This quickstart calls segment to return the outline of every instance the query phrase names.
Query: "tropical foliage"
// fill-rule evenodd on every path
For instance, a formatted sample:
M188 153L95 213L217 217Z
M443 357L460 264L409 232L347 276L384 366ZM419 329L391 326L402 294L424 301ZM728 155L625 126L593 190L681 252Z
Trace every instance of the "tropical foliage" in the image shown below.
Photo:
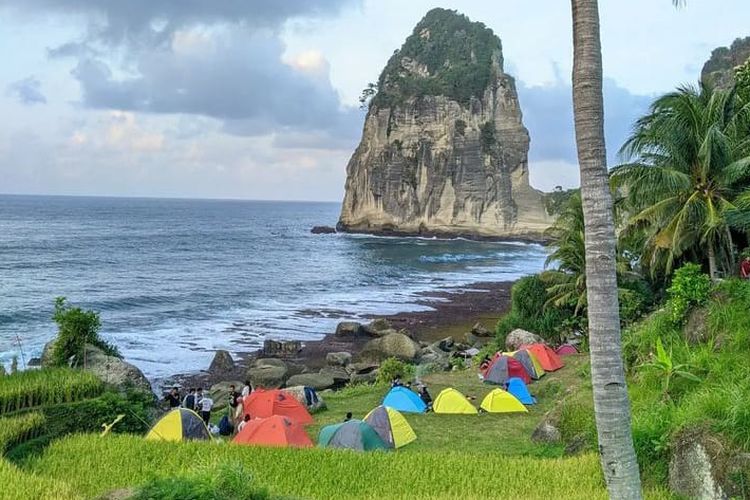
M750 200L747 190L750 176L750 105L742 102L734 91L719 91L702 84L698 87L686 86L656 99L647 115L637 121L633 133L621 149L621 154L630 161L617 167L612 172L613 183L623 195L620 208L627 214L622 236L637 239L641 247L640 263L654 275L667 276L678 262L689 260L708 264L712 279L729 272L735 257L732 229L749 228L750 213L737 201Z
M90 310L85 311L80 308L67 305L65 297L57 297L55 301L55 310L53 318L58 326L58 332L52 352L52 363L57 366L67 366L71 359L80 363L84 356L85 346L89 344L99 348L109 355L121 357L116 347L103 340L99 335L101 324L99 313Z

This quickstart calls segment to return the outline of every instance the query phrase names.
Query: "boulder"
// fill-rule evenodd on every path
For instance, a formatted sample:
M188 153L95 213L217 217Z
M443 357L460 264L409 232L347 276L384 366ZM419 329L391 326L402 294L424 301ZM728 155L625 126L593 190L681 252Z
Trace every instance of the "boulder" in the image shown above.
M467 332L465 335L465 339L468 345L475 347L480 348L488 343L493 339L490 337L479 337L475 335L471 332Z
M690 311L683 329L683 336L690 345L694 345L702 343L708 340L710 336L708 332L707 323L708 310L704 307L699 307Z
M376 381L378 373L378 369L372 370L374 371L363 373L352 373L350 379L350 383L353 384L372 383Z
M338 366L345 367L350 363L352 358L352 354L348 352L331 352L326 355L326 363L330 366Z
M311 230L312 235L313 234L332 234L336 233L336 229L334 227L326 226L314 226Z
M494 336L494 332L493 332L480 323L478 322L471 328L471 333L477 337L481 337L485 338Z
M150 393L152 392L152 388L148 380L140 369L133 365L115 356L110 356L106 354L100 349L91 345L87 345L85 349L85 360L81 365L87 370L95 374L106 383L121 389L135 389Z
M347 322L340 322L336 328L335 335L339 337L345 337L354 336L362 333L362 325L357 322L345 321Z
M208 394L214 402L214 411L218 411L226 409L229 403L229 386L234 385L237 392L241 391L243 384L238 381L226 381L215 384L209 389Z
M377 318L362 327L364 332L368 335L375 337L380 337L392 332L394 330L391 324L387 319L383 318Z
M544 341L540 336L522 329L516 329L511 331L506 338L505 343L506 349L510 351L514 351L524 344L543 343Z
M337 367L329 366L321 369L319 373L322 375L330 376L334 382L333 388L343 387L348 382L350 378L350 374L342 367Z
M27 367L40 367L42 366L42 362L40 357L32 357L27 363ZM4 367L3 370L4 372Z
M234 370L235 366L234 360L229 352L225 350L217 350L208 370L211 374L221 374L228 373Z
M368 362L359 362L350 364L346 367L347 371L351 374L363 374L371 372L379 368L379 364L372 362Z
M292 357L297 355L302 348L302 342L297 340L287 340L281 341L270 339L265 339L263 345L262 353L266 356Z
M444 352L452 352L455 348L455 340L451 337L447 337L431 345L435 346L438 349Z
M283 386L288 377L288 367L283 361L272 358L262 358L255 361L253 365L247 370L247 376L254 387L271 388L278 388Z
M671 491L685 498L710 500L726 498L718 472L723 468L721 463L722 447L719 441L703 434L699 431L688 430L682 432L676 437L672 446L672 455L669 465L669 486Z
M40 358L42 367L48 367L52 365L52 353L56 342L57 341L53 339L45 344Z
M420 352L419 346L416 342L406 335L402 333L392 333L385 336L371 340L364 346L361 355L362 359L381 361L390 357L394 357L404 361L412 362L417 358Z
M547 421L542 421L534 430L531 437L531 440L538 443L557 443L561 441L561 433L557 428Z
M305 386L300 385L296 386L286 387L283 391L289 394L302 404L307 407L310 412L313 412L324 409L326 408L326 404L321 394L316 391L317 395L317 402L312 404L307 404L307 399L305 393Z
M316 373L304 373L290 377L286 383L290 386L303 386L310 387L318 391L324 390L334 386L335 382L331 375L323 373L314 374Z
M569 456L576 455L582 452L586 451L590 449L589 443L584 435L577 435L567 442L564 451L564 456Z
M420 353L420 366L424 366L429 365L429 371L433 372L450 370L451 366L450 361L450 355L444 351L438 348L434 345L422 349Z

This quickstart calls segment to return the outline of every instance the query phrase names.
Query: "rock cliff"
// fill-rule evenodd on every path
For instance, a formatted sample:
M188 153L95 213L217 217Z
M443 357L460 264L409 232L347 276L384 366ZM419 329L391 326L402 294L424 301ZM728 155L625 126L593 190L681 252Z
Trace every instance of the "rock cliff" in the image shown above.
M400 50L396 51L381 74L366 117L361 141L348 164L344 200L338 227L341 231L393 234L460 236L495 238L539 238L550 221L544 207L542 193L530 187L527 158L530 139L523 122L514 79L504 72L501 41L491 30L453 11L434 8L420 21Z
M750 59L750 37L738 38L732 43L730 47L720 47L712 51L710 59L705 63L702 69L701 76L702 81L712 84L720 88L728 88L732 86L734 82L734 69L743 64Z

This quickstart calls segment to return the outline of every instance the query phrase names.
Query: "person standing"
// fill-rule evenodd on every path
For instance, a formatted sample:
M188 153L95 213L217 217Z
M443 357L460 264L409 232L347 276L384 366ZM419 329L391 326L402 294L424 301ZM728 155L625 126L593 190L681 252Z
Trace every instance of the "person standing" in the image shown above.
M750 280L750 255L749 255L744 258L744 259L740 266L740 275L742 279Z
M166 396L165 399L169 404L169 408L172 409L176 408L180 406L181 400L178 387L174 386L171 390Z
M207 427L210 421L211 413L214 403L212 399L208 396L204 396L200 401L199 405L201 410L200 414Z
M201 402L204 396L202 387L198 387L196 392L195 399L195 411L199 413L201 406Z
M241 391L241 395L243 398L249 396L249 395L252 391L252 389L251 384L249 380L246 380L243 387Z
M196 388L189 388L188 393L184 398L182 402L182 407L191 410L195 411L195 396Z

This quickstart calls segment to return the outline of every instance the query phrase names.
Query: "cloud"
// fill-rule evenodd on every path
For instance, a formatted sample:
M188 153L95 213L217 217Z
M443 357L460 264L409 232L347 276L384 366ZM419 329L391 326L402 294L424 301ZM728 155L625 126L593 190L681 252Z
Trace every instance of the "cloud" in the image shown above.
M521 106L524 114L524 122L531 136L530 162L563 162L576 165L577 161L572 104L572 86L558 78L555 84L540 86L527 86L519 82L518 89ZM623 143L636 119L645 113L654 96L634 94L619 85L613 79L604 79L605 132L609 164L615 163L617 151Z
M10 84L7 88L7 93L16 97L21 103L26 105L43 104L47 103L47 100L41 91L41 82L36 78L32 76L28 77Z

